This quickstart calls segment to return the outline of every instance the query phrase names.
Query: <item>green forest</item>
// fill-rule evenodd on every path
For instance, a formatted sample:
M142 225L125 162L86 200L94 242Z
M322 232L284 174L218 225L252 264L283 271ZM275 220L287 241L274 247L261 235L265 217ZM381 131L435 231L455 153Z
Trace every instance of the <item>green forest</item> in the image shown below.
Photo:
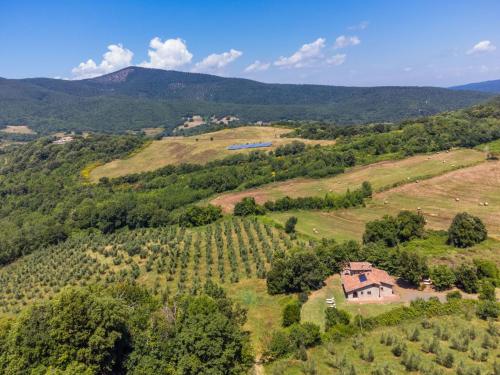
M235 155L201 165L192 164L172 165L150 172L110 179L105 177L94 184L88 180L88 170L97 165L133 154L149 141L141 135L89 134L64 144L54 144L52 137L42 137L26 144L12 145L0 150L0 311L0 372L7 374L241 374L249 370L256 358L249 325L248 310L235 303L228 288L244 280L256 279L264 282L266 297L288 296L301 305L348 261L368 261L416 287L423 278L432 276L439 290L448 290L454 286L467 293L478 293L478 300L461 301L451 294L447 301L420 301L371 317L327 313L324 333L317 324L297 319L297 306L275 306L284 316L284 326L272 333L260 356L273 367L291 358L308 365L308 350L320 350L328 344L355 340L362 328L368 332L426 318L453 315L482 321L498 318L500 311L494 296L499 281L498 264L485 258L437 265L410 245L436 235L453 249L469 248L487 241L487 228L479 218L459 211L445 234L428 231L424 218L418 213L403 211L367 222L361 242L315 241L294 232L297 218L289 220L284 228L262 216L267 212L284 212L297 209L332 210L362 207L374 193L368 180L360 188L321 197L282 198L258 204L252 199L242 199L230 215L206 202L214 194L245 189L298 177L319 178L338 175L353 167L460 147L469 148L500 139L500 99L469 108L392 124L352 125L343 127L298 123L291 134L304 138L336 139L334 146L308 146L298 141L270 151L255 151ZM416 369L411 354L401 344L397 350L410 372ZM490 342L483 349L493 350L498 334L484 333ZM438 365L448 369L449 358L438 352ZM341 363L342 358L335 353L334 365L352 368ZM363 362L375 355L362 349Z

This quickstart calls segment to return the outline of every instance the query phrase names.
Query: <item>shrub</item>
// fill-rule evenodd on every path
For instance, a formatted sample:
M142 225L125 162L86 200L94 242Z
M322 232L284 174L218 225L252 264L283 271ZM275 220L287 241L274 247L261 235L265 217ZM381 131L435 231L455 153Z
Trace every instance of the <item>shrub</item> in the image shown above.
M328 330L336 325L348 325L351 319L351 318L350 314L346 311L335 308L328 308L325 312L325 329Z
M458 300L462 299L462 295L459 291L455 290L456 291L448 292L446 295L447 302L448 301Z
M467 264L463 264L458 267L455 270L456 283L458 287L459 287L468 293L477 293L479 288L479 281L477 275L477 271L474 265Z
M442 291L448 289L452 287L456 280L455 274L452 269L451 269L446 265L439 265L432 268L430 272L430 276L432 280L434 286L438 291Z
M285 331L281 330L277 330L272 333L271 338L268 344L265 352L266 356L271 359L275 359L283 356L291 352L292 348L293 348L289 336Z
M295 227L297 223L298 219L294 216L292 216L288 218L285 224L285 232L289 234L295 232Z
M302 324L295 324L290 327L290 340L295 347L298 348L303 345L305 348L311 347L321 342L321 335L319 326L309 322Z
M464 212L465 213L460 213L455 216L448 231L448 243L456 247L463 248L472 246L485 240L487 236L487 231L481 220L477 217Z
M498 318L500 313L500 310L497 302L488 300L486 300L479 303L476 310L476 313L478 317L485 320L489 318Z
M496 301L495 287L494 287L492 283L487 281L483 281L481 284L479 292L479 299L482 300L492 301Z
M282 323L283 327L287 327L290 326L295 323L300 323L301 313L301 305L297 300L286 305L283 310L282 317Z
M239 202L235 206L233 212L235 216L243 216L256 215L260 215L265 213L265 209L261 206L256 203L255 198L251 197L245 197Z

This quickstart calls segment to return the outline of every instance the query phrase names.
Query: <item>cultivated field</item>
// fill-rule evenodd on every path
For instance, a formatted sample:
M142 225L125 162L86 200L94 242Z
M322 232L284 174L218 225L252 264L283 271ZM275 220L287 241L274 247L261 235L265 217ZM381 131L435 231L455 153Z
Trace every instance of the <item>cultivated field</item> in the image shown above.
M466 211L481 218L484 222L489 232L489 236L500 240L500 161L489 161L474 166L457 170L426 180L406 184L389 190L374 194L373 200L364 207L328 212L306 211L268 214L270 217L282 223L291 215L296 215L299 219L297 227L299 231L314 237L332 237L340 239L360 239L366 222L379 218L386 214L396 214L402 210L408 210L415 211L420 208L427 221L427 228L443 230L447 229L456 213ZM316 227L317 233L313 232Z
M97 181L102 177L116 177L139 172L151 171L170 164L193 163L204 163L238 153L247 153L255 149L237 150L231 151L226 149L229 145L259 142L273 142L272 147L263 148L263 150L272 150L278 146L292 142L295 138L280 138L281 135L288 133L291 129L253 126L230 129L188 137L169 137L153 142L141 151L126 159L116 160L98 167L91 172L90 177L92 181ZM297 139L308 144L330 145L335 141L316 141Z
M266 373L294 375L309 374L402 374L406 373L423 374L495 374L494 367L500 351L498 344L498 323L493 323L493 328L486 322L476 318L468 319L458 316L453 316L448 319L444 317L420 320L393 327L381 328L335 342L333 345L322 345L308 351L308 362L303 362L292 358L280 360L266 367ZM405 348L404 352L396 356L394 348L398 345ZM449 356L447 363L443 360L445 356ZM366 356L371 350L373 357Z
M388 187L438 175L448 171L473 165L485 160L485 154L479 151L468 149L459 149L447 153L443 152L430 155L420 155L396 161L385 161L363 166L355 167L345 173L334 177L322 179L295 179L287 181L269 184L258 188L223 194L213 199L211 203L222 207L225 212L231 212L235 204L244 197L251 196L255 198L258 203L263 203L268 200L274 200L285 196L298 197L317 195L322 196L329 192L343 193L348 189L354 190L359 187L363 181L370 181L375 191Z
M1 131L6 133L21 134L35 134L35 132L27 126L25 125L9 125L4 128L0 130Z

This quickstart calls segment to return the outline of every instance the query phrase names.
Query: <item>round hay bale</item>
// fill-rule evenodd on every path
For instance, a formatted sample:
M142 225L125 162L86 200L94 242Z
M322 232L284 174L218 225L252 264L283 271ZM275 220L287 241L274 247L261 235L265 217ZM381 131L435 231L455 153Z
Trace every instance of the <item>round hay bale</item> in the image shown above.
M421 211L421 207L417 207L417 211Z
M386 200L385 199L384 204L388 204L388 201Z
M488 202L484 202L484 205L487 206L488 206Z
M461 200L457 197L456 196L455 201L459 202L457 201L459 201Z
M484 205L483 202L479 202L479 205L482 206Z

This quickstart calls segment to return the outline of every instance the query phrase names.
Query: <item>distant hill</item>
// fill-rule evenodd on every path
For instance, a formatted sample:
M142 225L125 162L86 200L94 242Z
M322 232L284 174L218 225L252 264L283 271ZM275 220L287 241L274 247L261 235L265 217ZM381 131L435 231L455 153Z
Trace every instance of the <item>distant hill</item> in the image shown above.
M227 78L211 75L130 67L107 75L91 79L73 81L43 78L23 79L0 79L0 126L11 125L27 125L41 133L62 130L117 132L159 126L171 129L182 123L184 117L193 115L212 116L234 115L244 122L290 120L322 120L345 124L392 121L466 107L489 98L492 94L469 91L461 91L430 87L351 87L312 85L267 84L241 78Z
M500 94L500 80L489 80L491 81L486 81L473 83L457 86L451 87L451 89L458 90L470 90L483 92L490 93L495 93Z

